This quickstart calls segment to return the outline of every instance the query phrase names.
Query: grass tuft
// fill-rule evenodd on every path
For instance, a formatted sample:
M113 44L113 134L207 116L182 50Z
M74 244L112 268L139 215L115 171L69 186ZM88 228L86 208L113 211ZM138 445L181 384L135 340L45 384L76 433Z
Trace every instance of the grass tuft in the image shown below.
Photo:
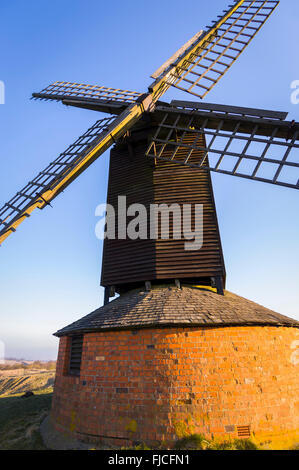
M235 449L236 450L259 450L259 447L253 442L249 439L237 439L234 441Z
M237 450L259 450L258 446L255 443L248 439L240 439L228 440L220 442L212 440L207 439L204 435L198 434L192 434L194 435L187 436L183 438L178 440L175 445L175 449L180 450Z
M194 435L187 436L182 438L175 443L175 449L179 450L183 450L187 449L192 450L205 450L209 447L209 442L203 435L199 434L192 434Z

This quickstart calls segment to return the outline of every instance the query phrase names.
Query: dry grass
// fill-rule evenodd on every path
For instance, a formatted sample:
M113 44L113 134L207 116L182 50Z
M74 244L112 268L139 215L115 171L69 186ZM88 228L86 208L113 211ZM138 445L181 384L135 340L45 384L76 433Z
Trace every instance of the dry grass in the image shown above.
M48 415L50 409L52 397L54 378L54 372L43 371L43 372L30 374L30 370L26 370L26 374L22 376L10 376L0 377L0 450L39 450L46 449L43 443L39 430L41 421ZM28 398L20 398L26 391L33 391L34 395Z
M190 449L191 450L259 450L258 446L249 439L239 439L229 440L221 442L217 442L208 439L204 436L200 434L194 434L183 438L177 441L175 445L175 449L182 450Z
M0 397L8 395L10 396L15 395L29 391L42 391L45 393L51 393L53 389L55 374L54 372L46 372L34 373L30 374L27 370L23 375L1 376L0 374Z
M22 369L22 370L26 370L30 371L34 369L37 370L42 370L55 371L56 367L56 361L49 361L43 362L39 361L35 361L28 363L27 364L25 360L24 362L13 362L6 364L0 364L0 371L10 371Z
M38 450L45 449L39 430L40 424L49 412L51 404L52 394L39 392L38 394L28 398L22 398L19 396L0 397L0 450L27 450L31 449Z

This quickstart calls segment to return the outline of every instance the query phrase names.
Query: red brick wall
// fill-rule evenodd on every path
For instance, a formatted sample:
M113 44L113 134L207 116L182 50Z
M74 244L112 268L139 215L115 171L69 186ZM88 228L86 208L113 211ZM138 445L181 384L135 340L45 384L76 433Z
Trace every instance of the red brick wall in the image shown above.
M229 327L225 328L173 328L92 333L85 334L80 379L67 375L68 348L69 338L61 337L52 413L52 420L57 429L70 432L84 440L90 435L109 437L109 442L119 444L143 441L154 445L158 441L172 441L187 434L200 433L222 440L237 437L237 426L250 426L251 438L266 447L287 448L299 441L299 329L278 327Z

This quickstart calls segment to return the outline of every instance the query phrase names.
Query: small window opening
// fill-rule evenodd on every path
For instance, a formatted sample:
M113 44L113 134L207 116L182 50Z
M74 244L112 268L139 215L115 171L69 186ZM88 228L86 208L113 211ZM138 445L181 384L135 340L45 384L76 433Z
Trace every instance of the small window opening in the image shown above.
M69 374L72 375L78 376L80 375L81 363L82 356L83 340L83 335L75 335L71 337L70 352L69 370Z

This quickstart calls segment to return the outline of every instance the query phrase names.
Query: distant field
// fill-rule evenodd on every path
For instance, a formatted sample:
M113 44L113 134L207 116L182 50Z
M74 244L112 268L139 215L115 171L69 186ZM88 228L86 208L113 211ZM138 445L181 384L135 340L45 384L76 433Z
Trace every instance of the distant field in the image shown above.
M26 392L27 391L32 391L36 392L39 391L45 393L50 393L53 391L53 387L55 374L54 372L42 371L35 371L35 370L31 372L27 370L21 373L23 375L19 375L18 369L14 375L14 371L6 371L2 376L0 371L0 399L4 395L14 395Z
M48 415L51 405L52 396L55 371L41 371L27 369L22 376L19 370L2 371L0 371L0 450L45 449L40 435L39 428L41 421ZM20 398L27 391L34 391L34 396L27 398Z

